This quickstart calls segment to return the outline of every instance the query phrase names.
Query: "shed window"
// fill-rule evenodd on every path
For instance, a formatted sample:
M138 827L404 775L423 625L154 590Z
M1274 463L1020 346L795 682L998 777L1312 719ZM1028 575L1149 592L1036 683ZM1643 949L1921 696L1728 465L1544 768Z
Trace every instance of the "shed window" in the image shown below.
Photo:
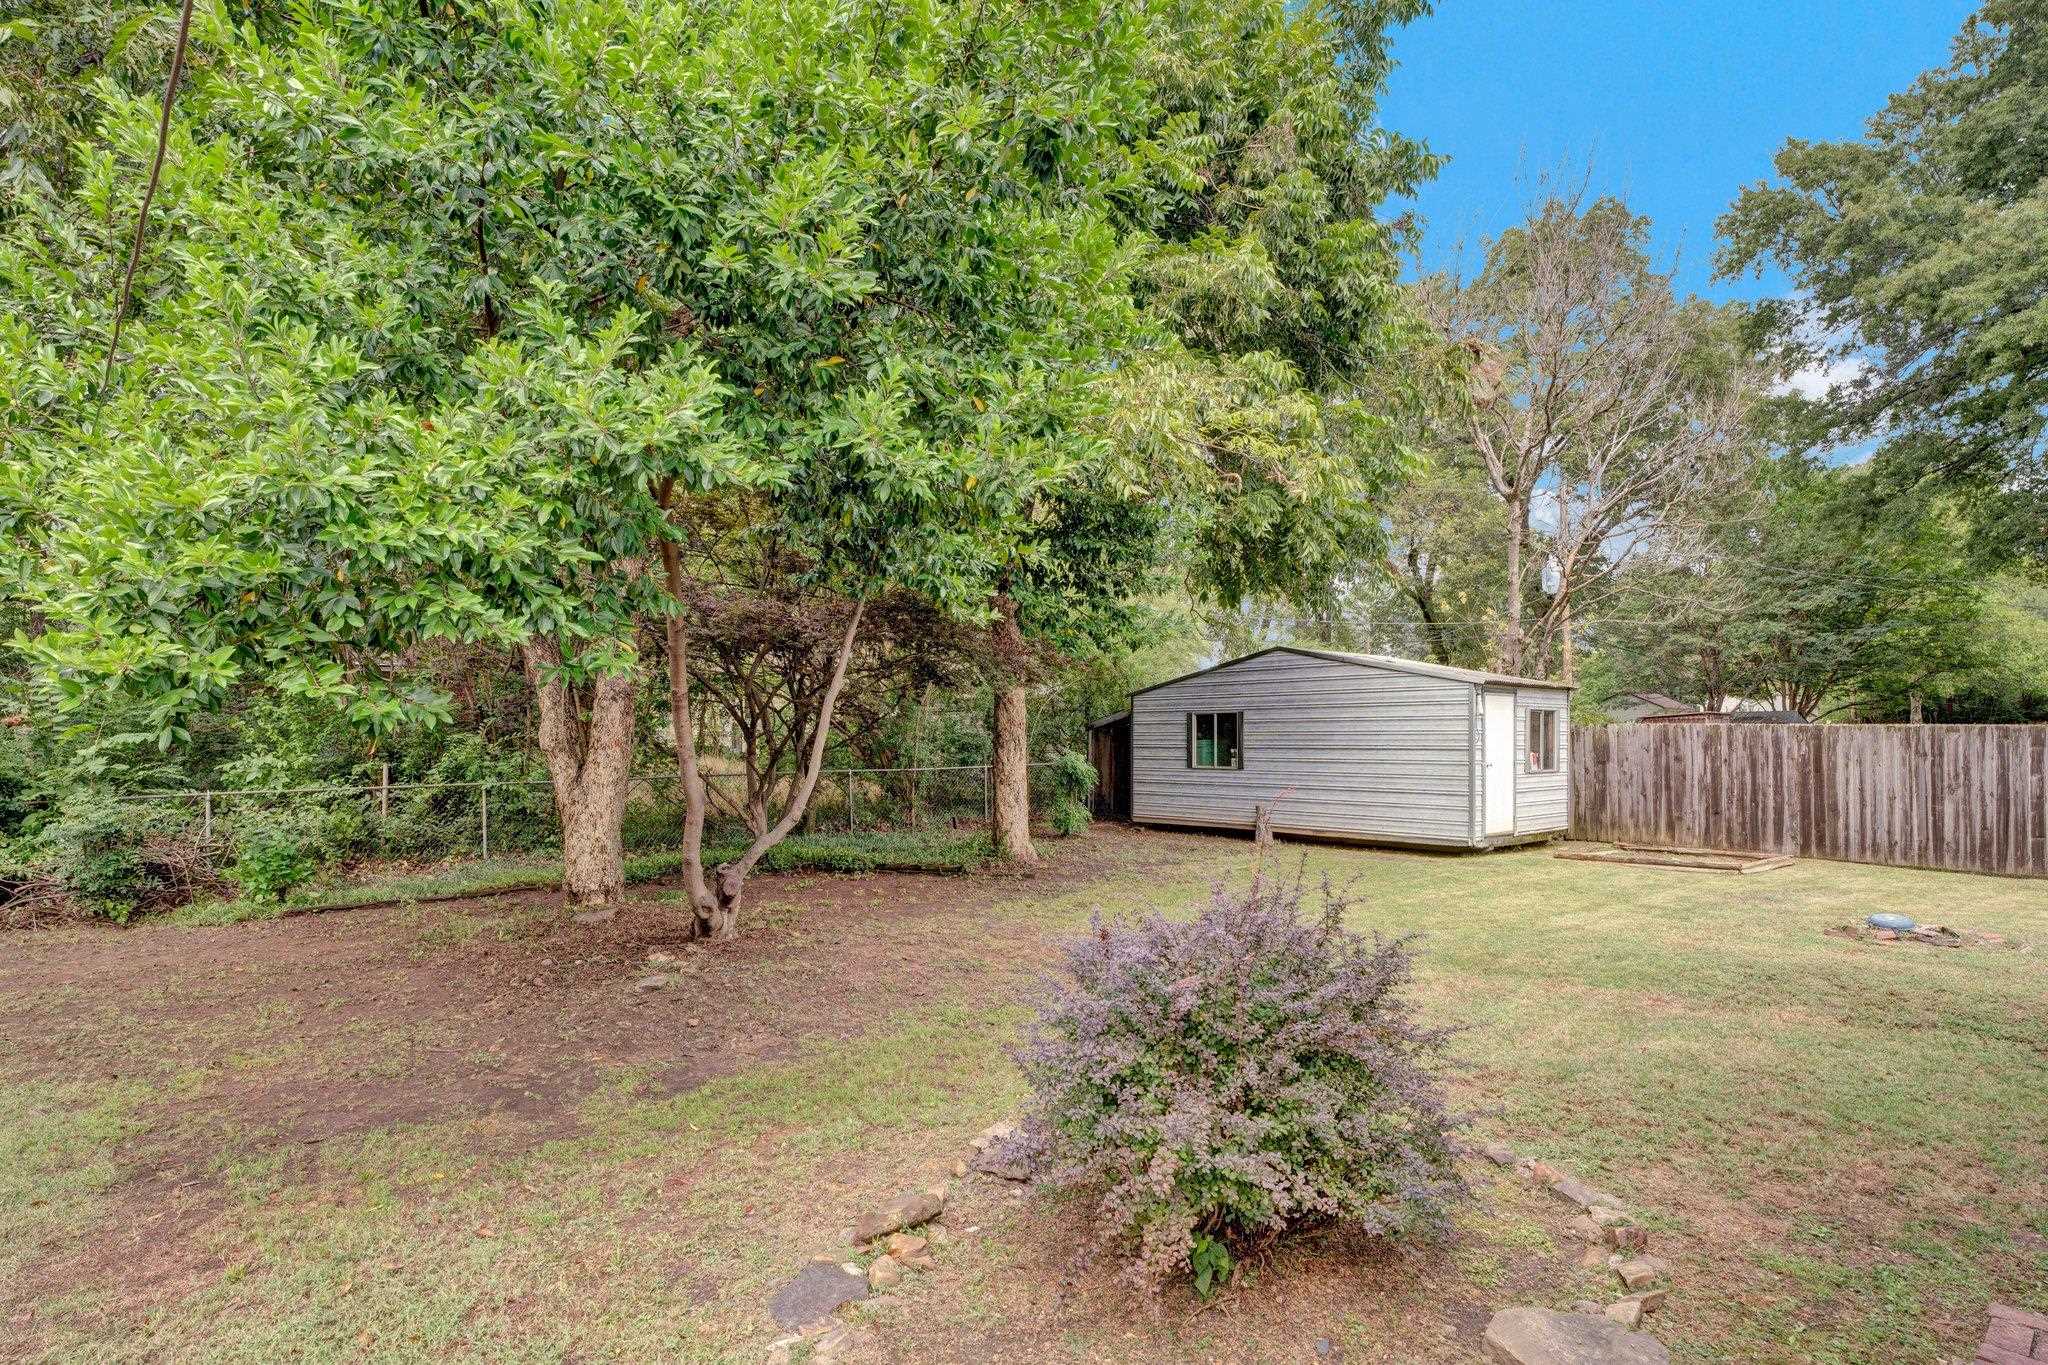
M1189 767L1201 769L1240 769L1242 765L1242 712L1191 712L1187 714Z
M1554 709L1531 709L1527 715L1527 770L1531 772L1556 772L1558 767L1558 712Z

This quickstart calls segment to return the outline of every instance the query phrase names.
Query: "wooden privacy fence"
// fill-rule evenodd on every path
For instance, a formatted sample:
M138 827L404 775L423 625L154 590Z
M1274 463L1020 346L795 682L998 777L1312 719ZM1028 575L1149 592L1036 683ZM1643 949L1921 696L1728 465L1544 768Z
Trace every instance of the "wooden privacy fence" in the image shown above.
M1879 864L2048 877L2048 725L1818 725L1699 723L1573 727L1570 755L1572 838L1753 851Z

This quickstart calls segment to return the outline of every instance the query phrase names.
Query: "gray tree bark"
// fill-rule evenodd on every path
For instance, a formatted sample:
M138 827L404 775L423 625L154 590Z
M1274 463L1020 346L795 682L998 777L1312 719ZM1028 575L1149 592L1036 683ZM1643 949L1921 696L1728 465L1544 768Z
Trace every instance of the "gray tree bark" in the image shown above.
M992 790L992 837L996 856L1031 864L1039 860L1029 829L1028 689L1020 675L1024 648L1015 601L1005 593L997 598L997 645L1004 669L1012 670L996 688L993 721L993 748L990 778Z
M630 674L599 676L590 686L587 715L576 690L559 676L563 660L558 642L541 638L522 647L523 665L538 700L538 744L547 766L562 830L565 901L579 908L607 906L622 898L624 892L622 822L628 794L632 754L634 681Z

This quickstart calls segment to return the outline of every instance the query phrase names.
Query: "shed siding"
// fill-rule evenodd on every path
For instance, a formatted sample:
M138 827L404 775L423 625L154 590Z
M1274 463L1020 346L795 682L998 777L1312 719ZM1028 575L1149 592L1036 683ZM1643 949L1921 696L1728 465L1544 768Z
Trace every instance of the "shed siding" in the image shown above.
M1515 828L1518 835L1564 830L1568 827L1569 761L1569 721L1567 713L1568 693L1536 688L1518 688L1516 708L1516 809ZM1556 770L1548 773L1530 772L1527 768L1528 712L1533 708L1557 709L1558 762Z
M1457 845L1470 844L1472 822L1472 685L1460 682L1275 651L1138 694L1133 699L1133 818L1140 822L1250 828L1255 803L1272 804L1275 830ZM1209 710L1244 713L1242 770L1196 770L1186 762L1186 715Z

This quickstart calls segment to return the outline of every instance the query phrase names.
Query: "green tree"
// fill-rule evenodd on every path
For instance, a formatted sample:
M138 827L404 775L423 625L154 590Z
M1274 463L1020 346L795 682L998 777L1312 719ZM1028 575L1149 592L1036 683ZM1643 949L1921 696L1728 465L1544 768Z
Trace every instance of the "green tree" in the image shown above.
M1488 244L1482 269L1470 281L1443 274L1420 282L1417 302L1445 343L1465 351L1468 362L1460 382L1437 387L1435 401L1420 405L1419 442L1456 467L1480 471L1504 515L1503 621L1496 665L1509 674L1549 667L1571 682L1577 620L1604 596L1628 560L1650 552L1668 554L1693 532L1700 515L1746 476L1756 453L1747 426L1755 387L1726 309L1675 292L1671 275L1652 264L1649 222L1615 198L1592 200L1577 192L1545 196L1525 222Z
M684 844L696 925L729 936L748 871L803 814L867 600L894 586L962 612L986 607L1010 532L1094 450L1111 350L1131 312L1113 203L1142 191L1137 16L1087 2L890 14L818 4L641 5L584 0L535 10L367 4L304 12L276 38L206 18L138 295L140 315L104 401L78 376L105 346L118 222L132 221L135 189L116 169L145 159L147 108L108 91L102 143L75 198L41 197L12 240L10 295L47 300L52 324L13 332L10 356L38 362L6 409L40 457L10 499L54 625L40 652L79 685L149 690L172 716L254 676L349 690L364 721L434 714L440 700L404 676L410 644L439 633L517 641L539 702L541 743L562 805L572 899L600 902L619 893L618 820L631 753L633 676L644 626L666 619L671 701L688 799ZM703 789L695 769L684 590L740 539L778 536L802 587L852 604L788 808L731 865L702 868ZM158 602L161 563L207 527L159 517L186 472L138 485L126 468L165 440L146 419L165 388L188 390L194 408L230 381L250 390L190 437L189 463L222 471L197 517L278 546L285 568L242 565L243 578L171 593L138 646L93 599ZM376 584L334 552L337 518L376 548ZM243 433L276 429L266 459L237 469ZM129 546L127 558L62 560L108 540ZM400 498L446 479L470 501ZM153 679L130 665L135 652L169 664ZM44 402L43 378L63 379L67 405Z
M1961 552L1960 525L1952 507L1932 495L1896 496L1866 469L1811 467L1792 459L1780 468L1749 515L1720 523L1713 538L1687 563L1629 575L1618 624L1596 632L1598 646L1613 659L1621 686L1662 691L1713 707L1731 695L1763 698L1816 720L1850 709L1904 715L1912 697L1943 695L1986 663L1981 647L1982 585Z
M1152 11L1141 71L1153 95L1141 138L1172 153L1158 161L1146 194L1127 199L1122 224L1141 244L1132 284L1157 340L1119 360L1102 456L1044 502L1018 542L996 607L995 778L998 844L1013 857L1031 858L1026 797L1028 642L1083 655L1138 620L1124 605L1172 579L1204 601L1233 605L1255 595L1328 602L1343 576L1375 563L1382 542L1382 511L1406 464L1384 409L1359 397L1369 376L1398 371L1419 333L1396 287L1403 230L1376 217L1387 196L1410 192L1437 164L1422 147L1376 126L1390 28L1428 11L1423 0L1292 7L1275 0L1167 0Z
M1783 374L1813 377L1825 390L1804 407L1804 441L1813 446L1875 441L1877 472L1895 485L1930 481L1953 492L1965 490L1979 556L2048 556L2048 466L2044 466L2044 421L2048 421L2048 127L2048 4L2041 0L1989 0L1965 23L1947 65L1925 74L1871 119L1861 141L1788 142L1775 158L1780 183L1749 186L1721 222L1720 270L1729 277L1775 265L1792 276L1793 294L1758 306L1755 322Z

